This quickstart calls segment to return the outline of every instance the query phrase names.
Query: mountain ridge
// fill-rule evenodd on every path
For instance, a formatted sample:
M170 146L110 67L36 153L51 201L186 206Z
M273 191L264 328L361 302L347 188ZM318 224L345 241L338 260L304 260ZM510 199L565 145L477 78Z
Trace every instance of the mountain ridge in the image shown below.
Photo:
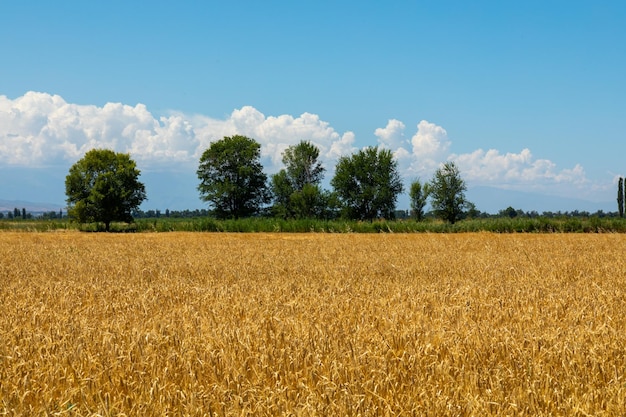
M0 199L0 212L13 212L15 208L20 209L18 210L26 209L27 212L32 213L43 213L53 211L65 210L65 205L58 204L54 203L44 202L36 202L20 200L8 200Z
M544 212L559 212L585 211L590 213L594 213L600 210L607 212L612 212L617 210L616 204L611 201L591 201L579 198L566 197L536 193L503 189L485 186L477 186L469 188L466 192L466 196L468 200L476 204L476 208L482 212L486 212L492 214L496 214L501 210L511 207L517 210L520 209L526 212L535 211L540 214Z

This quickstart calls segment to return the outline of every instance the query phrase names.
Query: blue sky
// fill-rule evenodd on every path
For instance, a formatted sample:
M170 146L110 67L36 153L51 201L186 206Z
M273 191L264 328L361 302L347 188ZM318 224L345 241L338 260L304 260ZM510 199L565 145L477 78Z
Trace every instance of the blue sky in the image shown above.
M92 147L107 147L132 154L142 171L149 198L143 208L200 208L195 172L199 155L213 141L238 132L259 140L268 174L280 169L280 152L303 138L319 145L330 177L337 157L366 146L382 145L395 151L406 183L415 178L429 179L440 162L455 160L470 189L507 189L507 193L476 194L478 208L487 211L509 206L510 190L532 194L539 207L543 196L583 199L602 209L615 211L616 177L622 175L626 152L626 1L558 1L423 1L359 2L351 1L141 2L25 1L0 4L0 199L64 203L64 178L70 166Z

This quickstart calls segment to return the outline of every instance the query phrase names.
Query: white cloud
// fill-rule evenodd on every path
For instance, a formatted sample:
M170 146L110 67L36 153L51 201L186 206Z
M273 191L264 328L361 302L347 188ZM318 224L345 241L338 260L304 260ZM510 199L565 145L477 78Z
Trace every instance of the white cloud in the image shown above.
M391 149L397 158L401 173L408 180L418 177L429 179L441 163L450 160L457 162L462 175L471 185L485 185L504 188L548 191L562 188L563 184L571 185L573 189L589 189L590 184L581 165L576 165L572 168L558 169L555 163L547 159L536 159L528 148L516 153L501 153L493 148L487 151L480 149L464 154L450 154L452 142L444 128L423 119L417 125L416 132L411 139L412 148L410 152L406 149L405 126L403 122L393 119L388 121L386 127L376 129L374 133L378 138L380 146Z
M377 128L374 133L378 138L379 146L392 150L398 161L399 168L406 178L424 177L432 174L439 164L447 158L450 145L446 130L436 124L423 120L417 124L415 133L409 142L405 136L405 124L399 120L390 119L385 128Z
M401 121L394 119L390 119L385 128L377 128L374 133L378 138L378 141L381 147L394 150L396 149L403 148L407 144L404 135L405 125Z
M317 114L305 113L296 118L290 115L271 116L267 117L252 106L245 106L240 109L234 110L229 117L224 120L219 120L202 116L196 116L191 119L195 128L196 136L202 138L200 152L207 148L211 142L226 136L238 134L252 137L260 143L262 156L268 160L270 171L277 171L282 165L282 153L288 146L296 144L302 140L309 141L319 147L322 160L326 163L328 170L332 169L336 160L341 156L354 152L354 134L346 131L342 136L337 132L326 122L321 120Z
M0 95L0 161L5 164L31 166L68 163L77 160L89 150L95 148L109 148L121 152L130 152L133 157L141 161L179 161L188 159L198 145L190 123L179 116L163 117L157 120L141 103L134 107L117 103L108 103L102 107L67 103L59 96L43 93L29 92L13 101Z
M106 148L128 153L144 166L166 163L196 163L202 152L214 141L230 135L241 134L254 138L261 143L262 154L272 172L281 166L282 153L285 148L302 140L309 140L319 147L324 161L333 166L337 158L354 150L354 133L348 132L341 135L315 114L305 113L298 117L284 115L267 117L252 106L247 106L235 110L226 119L215 119L200 115L189 116L179 113L156 118L142 103L133 107L119 103L108 103L101 107L68 103L59 96L45 93L30 92L13 100L0 95L0 163L25 166L56 165L73 163L89 150L95 148Z
M166 164L170 166L183 164L193 172L201 154L213 141L236 134L252 137L260 143L263 160L269 173L276 172L282 165L282 153L285 148L302 140L310 141L320 148L322 161L331 175L338 157L356 152L356 138L353 132L340 133L317 115L306 112L297 117L290 115L266 116L254 107L244 106L221 120L201 115L189 115L174 113L164 116L155 116L142 104L131 106L118 103L108 103L101 107L68 103L62 97L45 93L30 92L13 100L0 95L0 164L19 166L70 165L92 148L109 148L121 152L129 152L142 168ZM386 126L373 131L379 145L392 151L398 160L401 174L407 179L419 177L428 180L442 161L453 160L457 162L464 177L470 184L525 189L560 187L564 184L573 185L567 189L594 188L581 165L560 170L551 160L534 157L529 149L523 149L518 153L502 153L498 150L478 150L463 154L450 154L452 142L444 128L425 120L419 122L414 133L406 133L406 126L401 120L389 119Z
M342 136L338 141L333 142L328 150L325 155L328 159L332 161L336 161L339 157L343 156L348 155L356 151L356 147L354 147L355 140L355 136L353 132L345 132ZM334 169L334 165L332 168Z
M417 132L412 138L411 142L413 146L413 154L418 157L424 159L435 160L440 159L446 155L449 149L450 145L446 130L442 127L422 119L417 126Z
M281 166L282 153L288 146L296 144L302 140L310 141L319 147L324 160L333 161L340 156L352 151L352 145L354 141L354 135L350 132L341 135L332 128L328 123L321 120L317 114L305 113L298 117L294 117L290 115L271 116L267 117L252 107L247 106L239 110L235 110L231 116L234 121L237 133L251 136L262 144L262 154L270 158L274 166Z
M510 153L502 154L498 151L493 149L486 151L479 149L471 153L451 156L450 158L458 163L460 169L468 181L476 184L487 185L497 185L509 188L541 189L551 184L556 185L566 183L578 186L583 186L589 183L582 166L576 164L573 168L559 170L554 162L546 159L535 159L529 149L524 149L518 153Z

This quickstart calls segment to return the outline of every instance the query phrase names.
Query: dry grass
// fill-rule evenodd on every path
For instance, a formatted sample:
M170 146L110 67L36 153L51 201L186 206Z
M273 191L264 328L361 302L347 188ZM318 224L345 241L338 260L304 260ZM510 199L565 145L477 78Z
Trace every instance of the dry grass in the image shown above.
M614 416L626 414L626 235L503 235L483 234L431 235L201 234L181 233L124 235L0 232L0 415L128 415L291 415L314 416L574 415Z

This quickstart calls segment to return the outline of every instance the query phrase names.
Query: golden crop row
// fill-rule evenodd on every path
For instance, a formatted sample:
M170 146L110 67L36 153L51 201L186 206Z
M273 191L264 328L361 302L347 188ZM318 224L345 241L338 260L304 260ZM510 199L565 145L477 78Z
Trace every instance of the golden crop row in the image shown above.
M188 415L417 416L474 415L578 415L613 416L626 414L626 235L419 234L389 235L326 234L225 234L179 233L155 234L20 233L0 232L0 415Z

